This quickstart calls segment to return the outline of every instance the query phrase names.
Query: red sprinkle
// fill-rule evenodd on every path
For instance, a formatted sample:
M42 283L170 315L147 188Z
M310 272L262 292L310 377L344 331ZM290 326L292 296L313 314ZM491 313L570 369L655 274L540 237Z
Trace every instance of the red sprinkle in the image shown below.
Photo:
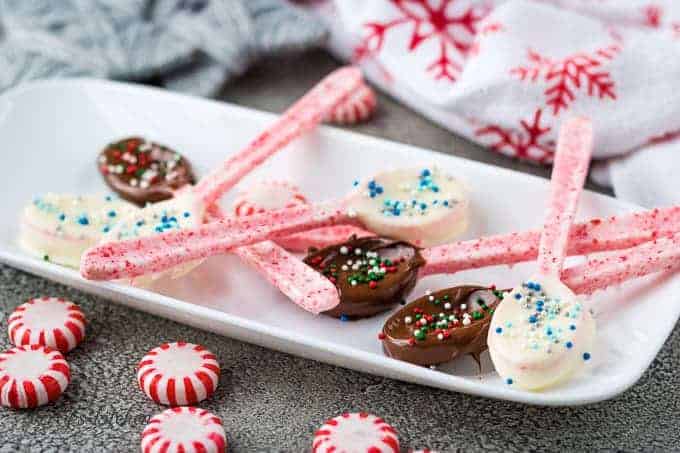
M380 340L384 340L386 337L386 335L382 332L381 331L378 335L378 339Z
M415 340L414 338L410 338L408 339L408 343L410 346L414 346L415 344Z
M369 286L369 288L374 289L377 287L377 282L375 281L370 281Z

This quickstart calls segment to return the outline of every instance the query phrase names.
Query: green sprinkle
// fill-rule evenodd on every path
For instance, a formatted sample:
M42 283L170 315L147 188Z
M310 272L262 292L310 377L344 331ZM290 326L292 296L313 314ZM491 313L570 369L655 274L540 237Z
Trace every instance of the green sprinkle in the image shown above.
M43 254L43 259L44 261L48 261L50 260L49 255L45 254L44 256Z

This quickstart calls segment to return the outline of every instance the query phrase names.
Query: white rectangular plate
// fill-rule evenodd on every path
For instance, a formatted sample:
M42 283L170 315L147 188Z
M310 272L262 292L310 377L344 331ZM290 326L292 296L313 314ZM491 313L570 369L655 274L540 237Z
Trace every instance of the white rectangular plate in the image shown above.
M95 156L107 142L136 133L168 145L189 157L200 174L249 142L275 116L240 107L173 94L149 88L91 80L74 80L27 85L0 97L0 166L3 170L1 212L5 220L0 231L0 261L150 313L238 339L304 357L383 376L461 392L534 404L571 405L600 401L616 395L635 383L660 349L680 315L680 304L674 303L680 288L680 276L653 276L596 295L593 300L599 327L594 359L587 373L564 386L540 393L525 393L502 384L487 356L483 356L481 374L473 360L467 357L434 371L384 357L377 335L388 314L356 322L343 322L323 316L316 317L296 307L234 256L213 257L186 278L161 282L151 291L110 283L96 283L83 280L76 271L31 258L16 247L17 218L23 205L42 192L94 193L107 191L95 167ZM438 165L462 178L470 187L474 219L467 237L532 228L539 225L547 187L546 180L400 144L324 127L289 146L241 183L242 187L259 178L287 179L299 184L312 201L338 196L350 189L352 181L391 167ZM424 279L418 284L410 299L423 294L427 288L437 289L463 282L493 283L508 288L532 271L530 263L512 268L500 267ZM627 212L636 208L606 196L586 192L582 199L579 218Z

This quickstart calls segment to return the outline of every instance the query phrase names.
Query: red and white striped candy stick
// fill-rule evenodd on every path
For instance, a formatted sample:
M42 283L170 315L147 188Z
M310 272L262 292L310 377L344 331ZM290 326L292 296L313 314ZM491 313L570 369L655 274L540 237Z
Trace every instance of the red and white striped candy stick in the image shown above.
M617 285L629 280L657 272L672 271L680 269L680 232L668 237L661 238L624 250L600 254L590 259L586 263L565 269L561 274L562 281L577 294L590 294L598 290Z
M333 283L308 266L302 261L272 241L264 241L253 245L235 248L234 253L260 273L291 300L302 308L314 314L329 310L338 305L340 301L338 293ZM235 203L235 209L237 213L252 212L249 206L238 199ZM216 206L212 205L209 212L214 220L224 217ZM286 185L287 189L295 187ZM284 188L277 183L277 187ZM297 196L292 199L298 200Z
M212 204L246 175L276 152L301 135L317 126L328 112L344 101L363 83L360 71L353 67L345 67L335 71L324 79L290 108L272 125L259 135L244 149L232 156L206 176L194 187L179 192L173 199L153 204L121 217L111 230L102 238L102 243L128 238L137 238L156 235L165 231L179 230L200 225L203 221L206 207ZM176 277L192 269L195 263L173 270ZM154 272L167 271L166 267Z
M586 360L590 359L590 350L594 341L595 323L588 311L583 309L575 294L561 282L560 277L567 250L567 241L587 172L592 150L593 136L591 121L581 118L566 120L560 129L551 182L551 192L544 225L539 244L537 274L505 295L495 310L489 330L488 343L490 355L497 371L507 384L530 390L534 390L552 386L567 379Z
M629 248L659 238L665 237L680 231L680 206L672 206L605 218L595 218L574 225L571 229L567 249L568 255L581 255ZM437 274L451 274L465 270L498 265L507 265L534 260L538 255L538 248L541 232L536 230L521 232L514 232L447 244L422 250L421 253L426 262L418 274L422 277Z
M426 246L447 242L467 228L468 204L463 186L451 176L434 169L399 169L375 175L343 198L315 205L301 206L273 211L244 218L229 218L188 229L101 245L87 250L81 261L81 274L88 279L116 279L152 273L190 261L228 252L232 248L322 227L343 224L358 225L376 233ZM407 194L404 187L411 187Z
M297 206L310 204L307 199L297 186L285 181L260 181L251 186L245 191L238 194L234 204L234 213L237 217L264 213L275 209L290 208ZM322 248L344 242L352 236L365 237L374 234L350 225L335 225L276 238L276 243L287 250L295 252L306 252L311 248Z

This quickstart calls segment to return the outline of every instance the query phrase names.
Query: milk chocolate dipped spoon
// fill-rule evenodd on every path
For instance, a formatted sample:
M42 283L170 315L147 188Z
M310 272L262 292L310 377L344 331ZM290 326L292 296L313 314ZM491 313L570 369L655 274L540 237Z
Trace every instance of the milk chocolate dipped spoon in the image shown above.
M337 70L325 78L290 108L272 125L260 134L245 148L227 160L193 186L174 194L172 199L150 205L130 215L122 217L102 239L102 243L124 239L132 239L136 241L168 231L176 231L197 226L203 223L206 208L215 202L242 178L276 152L305 132L314 128L322 121L326 113L347 99L352 92L362 84L361 72L356 68L346 67ZM185 259L184 266L172 269L169 265L158 267L152 272L159 273L171 272L176 277L190 271L199 262ZM113 278L121 278L127 276L122 273ZM128 277L135 277L143 274L137 273ZM124 259L121 266L128 267Z
M175 192L184 187L195 183L195 178L190 164L185 157L163 145L151 142L139 137L129 137L107 145L98 156L98 168L108 186L122 198L140 206L172 198Z
M356 186L354 190L344 198L319 204L277 210L241 219L233 217L183 230L166 233L154 236L108 243L91 249L85 253L81 267L82 276L89 279L114 279L137 276L160 271L190 261L224 253L236 247L321 227L343 224L357 225L380 234L426 246L446 242L461 233L467 227L468 203L463 186L453 177L436 169L401 169L381 173Z

